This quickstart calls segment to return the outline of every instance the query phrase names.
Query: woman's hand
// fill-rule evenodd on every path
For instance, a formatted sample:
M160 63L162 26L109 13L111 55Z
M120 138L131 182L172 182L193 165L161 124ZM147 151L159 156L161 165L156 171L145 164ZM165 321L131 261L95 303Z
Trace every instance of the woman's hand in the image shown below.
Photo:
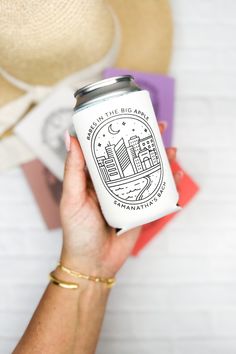
M113 277L125 261L134 246L140 231L140 227L127 231L124 235L117 237L116 230L107 224L102 214L91 180L85 167L85 162L80 145L76 138L67 136L67 145L69 151L66 162L62 196L60 208L63 232L63 243L61 259L63 265L85 274L103 277ZM41 353L94 353L101 328L107 301L110 291L108 287L91 281L80 279L78 283L71 275L63 273L60 268L56 268L54 274L61 281L69 281L78 284L78 290L67 290L50 283L47 288L26 330L14 351L15 354L30 353L36 352ZM175 160L176 151L173 147L167 150L169 161ZM177 173L175 177L176 185L181 177L181 173ZM160 130L164 131L164 124L159 124Z
M62 263L67 266L86 274L109 277L114 276L130 254L138 237L141 226L128 231L121 236L116 237L116 230L107 224L102 214L98 200L86 167L82 151L78 140L74 137L67 136L66 146L69 151L66 162L63 186L63 192L60 207L61 218L63 231L63 245L61 257ZM176 153L176 148L167 148L167 154L170 162L175 159ZM177 184L182 175L181 171L174 176ZM165 128L165 123L159 123L160 132L163 132Z

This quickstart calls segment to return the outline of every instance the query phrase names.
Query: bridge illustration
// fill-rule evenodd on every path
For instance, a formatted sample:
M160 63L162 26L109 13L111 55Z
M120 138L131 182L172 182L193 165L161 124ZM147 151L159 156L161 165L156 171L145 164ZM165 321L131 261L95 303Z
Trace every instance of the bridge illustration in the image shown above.
M108 181L107 184L109 187L113 187L127 183L134 181L141 178L146 177L155 172L161 169L160 164L159 162L158 164L142 172L140 172L130 176L121 178L117 180L112 181Z

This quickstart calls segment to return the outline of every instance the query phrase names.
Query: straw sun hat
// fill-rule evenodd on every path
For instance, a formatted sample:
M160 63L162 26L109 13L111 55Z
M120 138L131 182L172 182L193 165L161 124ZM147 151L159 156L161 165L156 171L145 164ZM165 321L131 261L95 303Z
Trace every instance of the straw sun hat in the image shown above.
M74 83L89 79L108 66L114 66L145 71L166 73L170 58L172 34L172 25L169 4L167 0L73 0L51 0L47 2L36 0L0 0L0 107L4 106L36 87L49 87L59 82Z

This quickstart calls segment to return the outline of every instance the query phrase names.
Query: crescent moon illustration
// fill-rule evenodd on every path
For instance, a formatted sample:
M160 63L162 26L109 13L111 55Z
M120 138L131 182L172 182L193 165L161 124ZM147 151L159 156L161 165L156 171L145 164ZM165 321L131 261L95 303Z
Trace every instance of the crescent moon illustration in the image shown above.
M119 133L121 131L119 130L116 131L112 129L112 125L111 123L108 127L108 131L109 133L114 135Z

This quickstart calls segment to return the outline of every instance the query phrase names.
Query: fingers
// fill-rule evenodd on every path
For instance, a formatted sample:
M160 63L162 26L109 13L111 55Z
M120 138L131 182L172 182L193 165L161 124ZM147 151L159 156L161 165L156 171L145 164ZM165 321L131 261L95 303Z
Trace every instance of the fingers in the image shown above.
M167 128L167 122L165 121L161 121L159 122L158 123L159 129L161 134L165 133L164 132Z
M179 186L184 174L183 171L180 170L175 173L174 174L174 179L177 187Z
M170 163L176 159L177 148L173 147L168 147L170 148L166 148L166 151L168 159Z
M131 253L140 234L141 228L143 227L139 226L127 231L123 234L120 236L115 236L116 240L116 242L123 253L123 255L126 259L130 253Z
M63 198L72 202L76 202L81 201L86 194L86 179L85 168L85 162L81 147L76 137L73 137L66 133L65 141L66 147L68 152L65 164L64 174L63 189Z
M86 179L87 189L94 189L93 187L93 183L90 175L86 165L85 166L85 171Z
M98 206L99 204L99 203L94 187L93 183L88 170L86 169L88 168L85 168L86 180L86 186L87 192L93 199L96 203Z
M166 151L168 159L170 164L176 159L177 148L173 147L169 147L171 148L166 148ZM179 186L184 174L182 170L179 170L173 174L175 182L177 187Z
M166 148L166 151L169 162L171 164L176 158L177 149L174 147L168 147L170 148ZM180 170L175 173L174 174L174 179L177 187L178 187L183 177L184 172ZM159 121L158 125L159 127L160 133L163 134L167 127L167 122L165 121Z

